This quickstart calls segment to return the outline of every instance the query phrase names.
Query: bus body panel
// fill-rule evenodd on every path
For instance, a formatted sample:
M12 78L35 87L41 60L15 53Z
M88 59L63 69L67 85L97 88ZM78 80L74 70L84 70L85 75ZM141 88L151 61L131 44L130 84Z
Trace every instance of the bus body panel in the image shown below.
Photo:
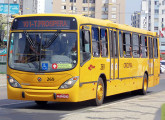
M142 89L143 79L144 74L147 73L148 75L148 87L156 86L159 82L160 66L160 56L156 59L152 60L149 60L149 57L145 58L132 58L134 57L126 58L127 57L110 58L110 54L106 57L93 57L92 52L91 53L91 58L82 65L80 65L80 35L79 31L80 25L87 24L91 25L100 26L104 28L112 28L131 32L135 32L138 34L152 35L152 32L147 32L147 31L125 25L121 25L108 21L98 20L81 16L75 15L64 15L56 14L58 15L50 14L51 15L43 14L39 15L25 15L21 17L38 16L50 16L75 17L77 21L77 26L78 26L77 30L68 30L68 32L77 32L78 38L77 36L78 42L78 57L77 66L71 70L65 71L40 74L36 74L35 72L26 72L15 70L10 68L7 63L7 74L16 79L21 84L22 88L15 88L11 87L9 83L7 83L8 97L10 99L22 100L45 101L68 102L76 102L83 101L96 98L97 81L101 75L104 75L105 77L104 81L106 85L106 96L108 96L125 92ZM79 80L75 83L73 87L68 89L58 89L62 84L69 79L76 76L79 76ZM62 95L68 95L70 98L55 98L57 94ZM148 63L152 63L154 62L153 66L154 70L149 67ZM108 53L110 53L110 47L108 42ZM119 41L117 38L118 42L118 52L120 49L119 45ZM150 76L151 72L154 72L154 76ZM39 76L42 80L40 83L38 80ZM92 50L92 39L91 41L91 52ZM37 32L33 30L30 30L30 32ZM91 26L90 29L90 35L92 35L91 32ZM160 54L158 50L158 56ZM15 31L9 31L12 32L17 32ZM49 31L54 31L53 29ZM119 51L119 56L121 55ZM51 79L54 78L54 81ZM108 40L109 43L109 37Z
M24 100L41 101L49 101L66 102L78 102L79 100L78 96L77 96L79 93L79 83L77 82L74 86L73 88L69 89L54 90L52 89L47 90L33 89L25 89L15 88L11 87L8 83L7 87L8 95L8 99L20 100ZM69 97L67 98L57 98L57 94L58 95L66 95ZM23 96L24 93L24 98ZM55 94L56 96L54 96Z

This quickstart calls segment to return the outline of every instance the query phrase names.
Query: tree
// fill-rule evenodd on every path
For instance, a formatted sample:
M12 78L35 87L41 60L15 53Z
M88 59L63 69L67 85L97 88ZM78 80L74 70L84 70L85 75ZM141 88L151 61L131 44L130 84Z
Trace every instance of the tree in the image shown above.
M7 25L6 22L7 24L6 20L7 22L7 17L4 15L0 14L0 45L3 45L3 40L5 35L6 36L7 31L5 29Z

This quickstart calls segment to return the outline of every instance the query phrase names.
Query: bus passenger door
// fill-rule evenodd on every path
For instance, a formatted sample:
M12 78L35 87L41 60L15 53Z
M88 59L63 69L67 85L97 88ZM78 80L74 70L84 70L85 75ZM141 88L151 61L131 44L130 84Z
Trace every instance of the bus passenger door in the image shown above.
M110 79L115 79L119 78L118 73L119 73L118 66L119 65L118 62L118 42L117 35L117 31L115 30L111 31L113 30L110 30L109 33L110 38L109 36L110 41L109 39L110 43L109 41L110 46L109 44L110 48Z
M91 56L91 45L90 34L90 30L88 30L84 29L84 26L81 26L80 35L80 86L84 83L89 83L87 82L91 81L91 70L89 70L89 66L91 65L91 60L90 62Z
M153 45L154 43L153 47L154 45L154 51L153 49L154 53L154 85L155 85L159 84L159 80L160 68L160 60L158 56L158 45L159 43L157 38L155 37L153 40Z
M148 39L149 47L149 76L150 76L154 75L154 66L153 53L153 38L149 37Z
M151 37L148 38L149 50L149 61L148 65L149 63L148 68L149 66L148 71L149 75L148 80L148 87L153 87L154 85L154 81L153 83L154 78L153 74L154 76L154 65L153 52L153 38Z

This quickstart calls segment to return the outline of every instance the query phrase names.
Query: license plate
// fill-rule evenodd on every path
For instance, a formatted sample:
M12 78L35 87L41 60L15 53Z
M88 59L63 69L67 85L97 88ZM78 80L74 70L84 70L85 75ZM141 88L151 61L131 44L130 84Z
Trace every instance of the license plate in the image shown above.
M58 94L57 93L56 98L68 99L69 98L69 94Z

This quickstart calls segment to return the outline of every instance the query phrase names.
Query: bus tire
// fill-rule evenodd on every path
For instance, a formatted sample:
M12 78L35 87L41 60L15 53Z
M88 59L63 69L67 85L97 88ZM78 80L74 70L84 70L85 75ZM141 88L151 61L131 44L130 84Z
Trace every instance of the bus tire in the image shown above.
M148 78L146 72L143 77L143 83L141 91L140 89L139 92L141 95L146 95L147 94L148 84Z
M44 106L47 105L48 101L35 101L36 104L40 106Z
M104 100L104 96L106 95L104 95L105 91L105 88L103 80L100 76L99 78L97 84L96 94L95 105L98 106L102 105Z

